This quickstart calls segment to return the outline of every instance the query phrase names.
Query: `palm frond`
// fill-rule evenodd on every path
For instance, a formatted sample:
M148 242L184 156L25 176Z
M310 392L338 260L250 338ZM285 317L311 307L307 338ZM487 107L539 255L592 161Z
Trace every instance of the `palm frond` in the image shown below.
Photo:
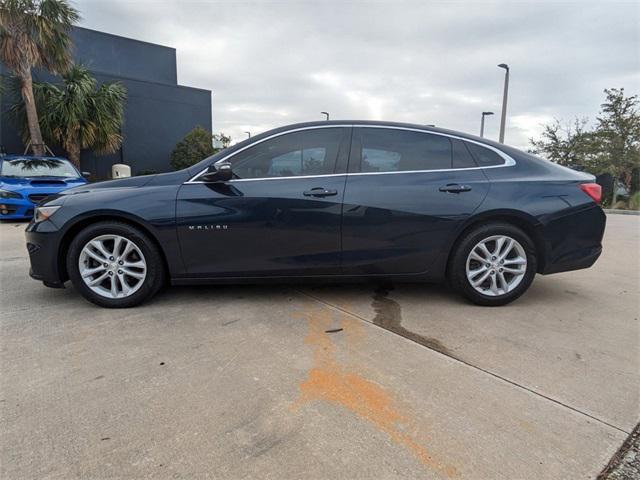
M41 113L40 122L43 135L47 143L60 145L67 151L86 149L91 149L100 154L113 153L120 148L122 141L121 131L124 118L124 103L126 99L126 88L118 82L106 83L98 87L95 78L82 66L75 65L62 75L62 83L58 85L41 82L33 82L34 96L38 109ZM11 108L18 121L25 126L25 134L28 139L28 131L26 127L26 115L24 111L24 104L20 102Z

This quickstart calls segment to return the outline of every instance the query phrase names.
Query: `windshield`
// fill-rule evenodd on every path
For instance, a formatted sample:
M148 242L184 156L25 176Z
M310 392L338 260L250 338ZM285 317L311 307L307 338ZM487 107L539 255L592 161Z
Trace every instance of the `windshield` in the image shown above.
M47 159L40 158L36 159L32 158L23 158L21 159L2 160L0 173L2 176L18 178L23 177L50 177L75 178L80 176L71 163L65 160L51 158Z

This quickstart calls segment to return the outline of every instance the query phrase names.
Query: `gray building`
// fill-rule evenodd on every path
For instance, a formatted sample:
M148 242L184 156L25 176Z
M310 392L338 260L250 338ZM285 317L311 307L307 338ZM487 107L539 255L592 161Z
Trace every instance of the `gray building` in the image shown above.
M72 32L74 61L87 67L100 83L110 81L120 81L127 89L127 99L125 107L125 119L122 132L124 139L122 148L113 155L97 156L89 151L82 151L82 169L92 172L94 178L109 178L112 164L123 163L131 166L133 174L148 171L162 172L171 170L169 163L170 154L178 141L193 128L199 125L210 131L212 127L211 112L211 91L177 85L176 49L82 28L76 26ZM24 148L17 128L7 109L17 100L6 89L0 100L0 106L2 117L0 127L0 144L6 153L24 153ZM56 81L48 72L36 71L33 76L35 80ZM6 77L10 74L0 62L0 74ZM56 154L64 155L63 151L51 146Z

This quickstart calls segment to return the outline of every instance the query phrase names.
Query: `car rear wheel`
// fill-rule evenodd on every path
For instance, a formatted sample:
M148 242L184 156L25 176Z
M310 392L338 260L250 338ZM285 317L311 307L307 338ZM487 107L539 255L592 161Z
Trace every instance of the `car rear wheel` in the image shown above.
M157 246L145 233L130 225L118 222L101 222L89 226L76 235L70 246L67 258L67 270L74 286L86 299L100 306L112 308L123 308L135 306L147 300L157 292L164 282L164 264Z
M537 264L535 247L529 236L520 229L510 224L502 223L494 223L473 229L464 235L458 244L452 258L449 268L449 279L452 286L467 298L476 304L490 306L504 305L516 299L528 289L535 275Z

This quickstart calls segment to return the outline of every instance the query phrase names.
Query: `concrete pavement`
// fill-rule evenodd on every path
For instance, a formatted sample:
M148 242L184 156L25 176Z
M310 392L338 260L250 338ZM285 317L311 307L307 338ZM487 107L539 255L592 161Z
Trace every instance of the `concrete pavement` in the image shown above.
M640 217L609 215L604 255L591 270L537 278L530 292L513 305L497 308L475 308L441 287L428 285L299 287L220 286L171 288L143 307L130 310L103 310L85 302L70 288L53 291L30 279L23 237L24 225L0 224L0 302L0 478L389 478L550 479L595 477L640 418L639 242Z

